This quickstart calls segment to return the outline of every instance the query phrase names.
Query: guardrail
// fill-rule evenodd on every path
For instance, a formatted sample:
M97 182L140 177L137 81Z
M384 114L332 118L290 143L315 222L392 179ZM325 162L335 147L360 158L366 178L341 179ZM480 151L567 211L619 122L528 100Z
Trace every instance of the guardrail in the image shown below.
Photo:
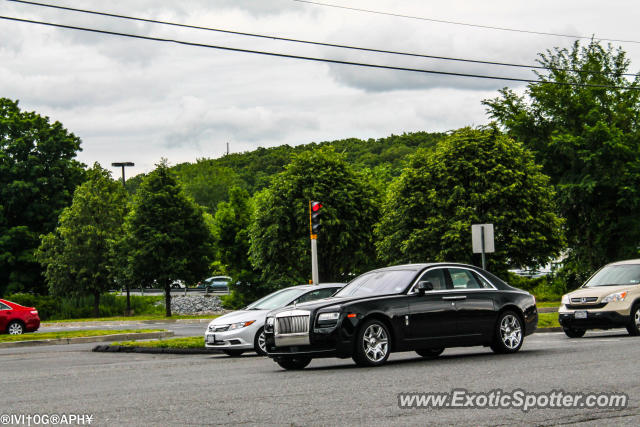
M201 294L228 295L230 290L219 290L208 287L209 288L172 288L171 291L172 294L181 294L185 295L190 294ZM164 289L158 288L130 288L130 294L141 295L164 295ZM126 290L111 290L108 292L113 293L122 294L122 295L126 294Z

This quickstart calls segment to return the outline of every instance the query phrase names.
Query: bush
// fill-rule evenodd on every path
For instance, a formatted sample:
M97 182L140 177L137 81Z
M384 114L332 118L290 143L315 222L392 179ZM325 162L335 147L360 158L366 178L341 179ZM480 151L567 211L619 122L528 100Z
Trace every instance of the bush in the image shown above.
M93 296L77 297L59 297L35 295L31 294L18 293L6 296L6 299L18 304L37 308L41 321L86 318L93 317ZM131 307L134 313L138 315L164 314L164 304L156 304L164 300L163 296L131 296ZM112 294L105 294L101 296L100 313L102 317L122 316L125 312L126 306L126 297Z
M530 292L535 296L537 301L559 301L564 293L566 292L566 285L563 277L557 273L537 278L531 278L520 276L509 271L506 275L507 282L512 286Z
M56 313L61 302L60 299L52 296L43 296L24 293L16 293L4 297L4 299L28 307L35 307L38 311L40 319L45 320L50 318Z
M505 279L509 285L526 291L531 292L538 286L546 281L545 277L534 278L530 278L518 275L510 271L505 274Z

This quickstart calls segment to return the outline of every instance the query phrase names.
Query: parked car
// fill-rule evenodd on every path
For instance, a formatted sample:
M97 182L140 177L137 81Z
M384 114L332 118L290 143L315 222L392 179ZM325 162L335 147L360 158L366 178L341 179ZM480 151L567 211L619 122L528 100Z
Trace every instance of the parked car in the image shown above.
M228 292L228 285L232 279L228 276L214 276L206 279L198 283L196 287L200 289L208 289L212 291L221 291Z
M336 283L316 285L303 285L291 287L276 291L251 304L244 309L226 314L211 321L205 333L205 348L219 349L231 356L238 356L247 351L253 350L260 355L265 355L264 323L266 316L271 310L287 306L294 306L305 302L329 297L344 286L344 284Z
M303 369L313 358L326 357L352 358L359 366L377 366L385 363L391 352L414 351L426 359L438 357L447 347L474 346L480 345L489 346L495 353L515 353L521 348L525 336L533 333L537 326L538 316L535 298L527 292L512 287L491 273L470 265L450 263L400 265L371 271L355 278L331 298L284 308L269 313L265 323L266 351L283 369Z
M614 262L603 267L594 274L578 289L563 296L559 310L559 321L566 335L571 338L583 337L587 329L595 329L626 328L629 334L633 336L640 335L640 259L634 259L625 261Z
M15 303L0 298L0 333L17 334L22 334L26 332L34 332L40 327L40 319L38 315L38 311L33 307L25 307Z

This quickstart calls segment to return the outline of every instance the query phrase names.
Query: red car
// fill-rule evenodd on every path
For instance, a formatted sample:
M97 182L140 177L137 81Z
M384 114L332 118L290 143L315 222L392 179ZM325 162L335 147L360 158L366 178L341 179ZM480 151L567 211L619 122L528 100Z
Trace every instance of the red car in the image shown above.
M0 299L0 333L17 334L22 334L26 332L34 332L40 327L40 319L38 315L38 311L33 307L25 307L15 303L6 300Z

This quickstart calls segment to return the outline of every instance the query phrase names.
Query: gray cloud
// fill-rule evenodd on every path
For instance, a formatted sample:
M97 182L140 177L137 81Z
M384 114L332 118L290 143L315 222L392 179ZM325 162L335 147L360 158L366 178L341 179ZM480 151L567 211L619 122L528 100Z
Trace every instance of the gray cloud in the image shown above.
M525 86L507 82L367 69L260 56L99 35L0 21L0 31L10 36L0 38L0 96L20 100L21 107L52 117L84 140L79 158L88 165L96 161L107 167L113 161L128 160L137 163L127 174L149 171L162 156L174 164L223 154L229 141L234 152L283 144L291 145L351 137L366 139L413 131L442 131L488 122L481 99L496 97L496 89L507 85L521 91ZM206 26L288 37L456 57L532 63L537 53L553 46L570 44L571 40L473 29L306 5L287 0L270 1L196 0L185 2L141 0L105 2L65 0L66 5ZM615 14L607 4L595 3L586 8L577 0L556 1L540 0L535 6L498 0L490 4L455 0L443 4L413 0L400 3L389 0L353 0L349 5L421 16L556 32L581 33L632 39L636 37L634 14ZM3 2L3 14L21 16L183 40L320 57L450 71L532 77L530 73L483 66L376 55L145 24L75 15ZM624 45L636 70L640 59L640 45ZM636 6L628 2L629 11Z

